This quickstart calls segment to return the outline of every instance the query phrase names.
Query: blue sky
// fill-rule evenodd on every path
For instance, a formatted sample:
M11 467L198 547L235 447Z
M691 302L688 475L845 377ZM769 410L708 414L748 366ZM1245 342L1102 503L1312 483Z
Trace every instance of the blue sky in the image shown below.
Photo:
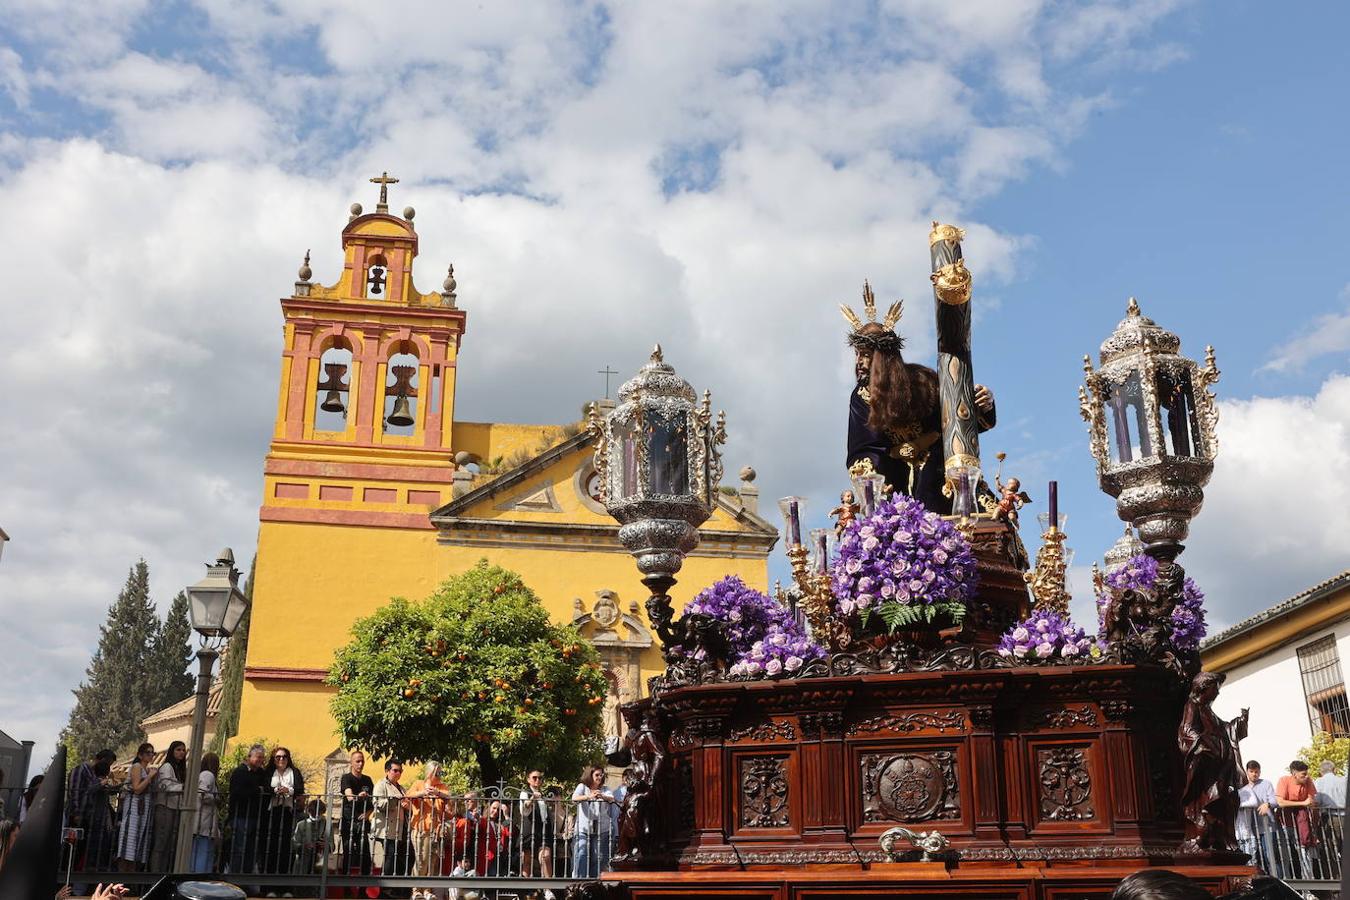
M1196 357L1212 342L1221 368L1220 460L1183 561L1210 594L1211 621L1226 625L1347 567L1343 536L1350 527L1350 276L1344 105L1346 8L1326 2L1279 12L1257 2L926 2L492 5L408 2L395 19L353 2L19 0L0 30L0 239L24 274L0 299L10 350L0 363L0 524L14 539L0 567L4 606L51 611L19 624L1 666L0 728L49 747L127 567L144 555L161 604L225 543L250 556L277 379L278 307L308 247L317 281L334 281L347 204L375 200L367 178L385 169L400 178L390 205L417 207L420 288L434 289L453 260L470 323L462 352L457 417L471 420L566 421L601 390L600 367L633 372L656 341L697 388L709 387L729 415L728 472L753 464L767 505L787 492L809 495L818 516L842 487L843 428L851 368L836 307L870 278L882 302L905 296L910 359L932 362L933 344L926 238L931 217L965 226L976 301L975 370L1000 401L1000 427L984 439L986 462L1000 449L1041 506L1047 479L1057 478L1080 563L1099 556L1120 532L1111 501L1097 490L1076 401L1083 352L1095 352L1133 296ZM1079 570L1075 609L1089 605Z

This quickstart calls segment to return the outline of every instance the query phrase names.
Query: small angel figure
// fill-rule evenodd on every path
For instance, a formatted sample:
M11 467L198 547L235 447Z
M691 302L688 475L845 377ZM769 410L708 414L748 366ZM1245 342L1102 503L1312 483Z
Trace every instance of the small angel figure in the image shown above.
M1020 489L1020 480L1015 477L1011 477L1005 486L996 475L996 483L1000 496L995 512L995 520L1007 520L1015 527L1019 527L1019 511L1022 506L1031 502L1029 495Z
M835 532L837 538L842 539L843 530L853 521L860 510L860 506L855 501L854 493L850 490L844 490L840 496L840 505L830 511L829 515L836 518Z

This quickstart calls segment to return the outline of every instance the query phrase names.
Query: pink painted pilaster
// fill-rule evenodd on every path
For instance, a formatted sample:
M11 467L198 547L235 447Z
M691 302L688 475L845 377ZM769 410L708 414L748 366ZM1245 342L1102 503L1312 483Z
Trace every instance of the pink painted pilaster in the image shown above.
M373 444L373 425L377 395L377 374L379 358L378 347L378 328L373 326L367 333L372 335L372 339L364 340L361 358L361 368L355 436L356 443L369 446Z
M297 322L294 327L291 373L287 394L287 401L285 434L287 440L302 440L304 432L304 414L308 391L309 362L312 357L311 347L315 322Z

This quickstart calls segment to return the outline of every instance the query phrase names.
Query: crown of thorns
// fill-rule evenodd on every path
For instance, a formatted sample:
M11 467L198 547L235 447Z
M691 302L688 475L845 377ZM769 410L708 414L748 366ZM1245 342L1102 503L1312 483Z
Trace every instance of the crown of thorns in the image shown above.
M840 311L853 328L848 337L849 346L861 350L898 352L904 348L903 338L893 330L903 314L903 300L899 300L891 305L880 323L883 331L868 333L861 333L866 324L876 324L876 301L869 282L865 280L863 290L863 308L869 322L864 323L852 308L846 304L840 304Z

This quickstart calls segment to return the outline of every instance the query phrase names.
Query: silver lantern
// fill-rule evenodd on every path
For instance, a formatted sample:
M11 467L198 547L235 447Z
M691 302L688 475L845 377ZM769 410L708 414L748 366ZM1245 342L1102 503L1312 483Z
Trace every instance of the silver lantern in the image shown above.
M1217 451L1217 409L1214 395L1207 389L1219 379L1212 346L1208 348L1204 366L1180 354L1180 338L1141 314L1137 301L1130 298L1126 317L1100 346L1100 367L1094 372L1090 357L1084 356L1085 384L1079 391L1081 412L1089 427L1091 448L1102 490L1116 499L1119 518L1135 527L1146 550L1160 558L1175 558L1187 536L1191 519L1199 512Z
M591 412L591 428L598 438L594 461L599 476L601 501L620 525L618 539L635 557L644 582L664 604L665 620L669 622L669 600L665 595L674 582L685 556L698 545L698 527L711 516L724 469L718 447L726 441L724 412L712 418L710 393L705 391L700 403L693 388L665 362L659 344L646 365L619 389L617 406L603 419L595 407Z

